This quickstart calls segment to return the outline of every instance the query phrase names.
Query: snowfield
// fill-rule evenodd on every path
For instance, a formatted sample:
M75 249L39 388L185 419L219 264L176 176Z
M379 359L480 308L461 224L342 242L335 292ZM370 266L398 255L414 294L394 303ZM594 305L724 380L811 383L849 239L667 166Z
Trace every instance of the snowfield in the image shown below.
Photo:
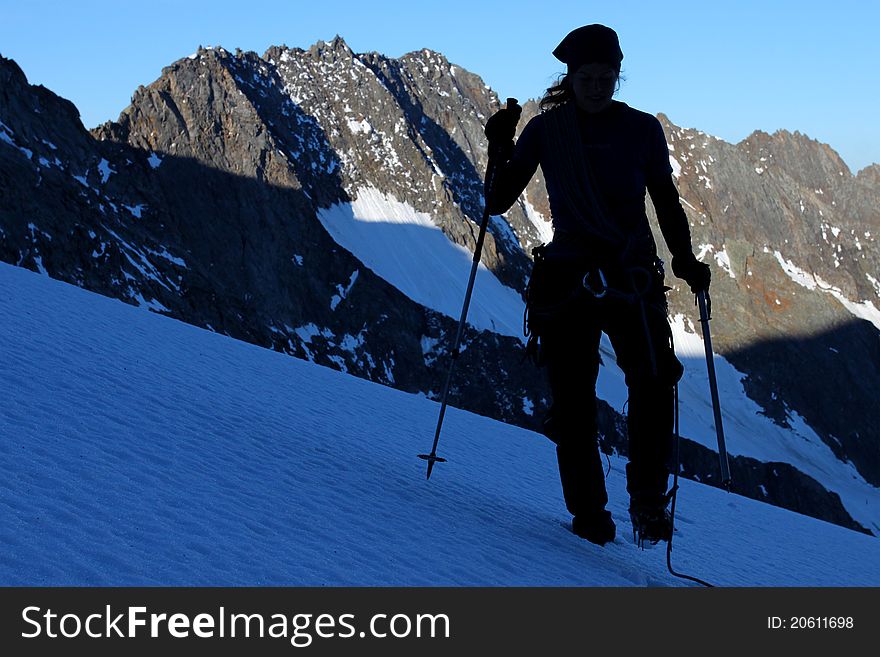
M354 201L319 210L318 217L323 226L338 244L350 252L374 272L416 302L458 320L460 316L474 253L450 241L427 213L418 212L409 205L370 187L357 190ZM488 330L522 339L524 302L518 292L504 285L481 263L478 268L467 322L480 330Z
M568 530L552 445L540 435L451 408L446 417L438 454L447 458L426 482L424 462L415 456L430 449L439 404L225 337L5 264L0 264L0 334L4 356L0 372L4 401L0 409L0 575L1 585L245 585L658 586L689 585L667 574L663 549L639 550L631 541L622 461L613 458L608 483L611 511L618 525L618 540L602 549L576 537ZM673 566L722 586L880 586L879 539L685 480L679 495Z

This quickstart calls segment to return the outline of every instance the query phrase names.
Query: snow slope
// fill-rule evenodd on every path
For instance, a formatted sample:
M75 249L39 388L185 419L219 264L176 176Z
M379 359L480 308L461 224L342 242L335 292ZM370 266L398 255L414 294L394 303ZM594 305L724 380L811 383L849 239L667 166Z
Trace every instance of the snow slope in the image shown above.
M429 448L438 409L437 403L212 333L4 264L0 264L0 335L4 356L0 370L0 470L0 585L680 585L666 572L664 550L637 550L629 536L622 462L612 458L608 494L620 536L603 549L572 536L561 497L552 446L540 435L449 408L439 451L447 459L428 482L417 454ZM880 585L880 543L878 539L684 480L679 499L679 527L672 559L678 569L723 585Z
M319 210L318 217L323 226L338 244L352 253L375 273L390 283L414 301L459 320L473 258L472 252L450 241L434 223L429 214L415 211L411 206L368 186L357 190L355 200ZM481 262L479 266L468 316L468 323L479 329L489 330L522 339L524 303L517 291L504 285Z

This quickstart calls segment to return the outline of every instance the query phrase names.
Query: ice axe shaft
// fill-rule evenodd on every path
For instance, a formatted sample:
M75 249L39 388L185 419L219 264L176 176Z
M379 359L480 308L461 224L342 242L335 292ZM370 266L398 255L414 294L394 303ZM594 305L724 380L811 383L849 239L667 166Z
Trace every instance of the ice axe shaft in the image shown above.
M476 275L480 259L480 254L486 233L489 216L487 208L483 215L468 284L462 310L451 354L451 360L443 388L440 409L431 453L427 455L420 453L419 457L428 461L427 476L429 480L435 462L445 462L446 460L436 455L436 451L448 400L448 394L453 374L455 363L460 353L460 344L469 307Z
M431 454L418 454L419 458L427 460L427 479L430 479L434 464L438 462L443 462L447 460L437 456L436 451L447 406L448 394L453 374L455 362L460 354L459 350L481 256L483 246L490 216L488 199L486 199L478 236L473 257L471 269L459 322L451 354L451 360L442 392L441 405L435 432ZM485 184L486 190L492 190L497 168L497 154L490 149ZM507 108L517 112L517 116L521 111L516 98L507 98Z
M704 345L706 356L711 397L712 401L720 461L721 477L721 485L730 491L731 479L723 429L721 412L709 325L709 304L707 291L702 290L697 293Z

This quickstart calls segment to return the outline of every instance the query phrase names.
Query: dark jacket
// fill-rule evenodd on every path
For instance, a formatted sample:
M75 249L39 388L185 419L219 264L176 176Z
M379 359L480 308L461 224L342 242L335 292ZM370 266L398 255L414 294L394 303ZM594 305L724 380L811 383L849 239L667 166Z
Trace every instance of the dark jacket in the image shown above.
M659 225L672 255L691 252L689 225L673 180L667 144L661 125L654 116L634 109L622 102L615 101L601 113L591 114L576 110L577 135L586 163L591 185L615 230L603 230L600 222L590 226L592 211L572 212L571 194L566 191L565 170L571 164L550 134L552 113L561 111L564 106L551 109L535 117L526 125L507 162L501 163L488 201L490 213L496 215L504 212L516 201L540 164L546 181L556 242L567 241L580 246L600 260L612 257L624 257L628 264L647 264L656 257L656 247L645 211L645 192L649 192L657 213ZM626 236L626 244L610 233Z

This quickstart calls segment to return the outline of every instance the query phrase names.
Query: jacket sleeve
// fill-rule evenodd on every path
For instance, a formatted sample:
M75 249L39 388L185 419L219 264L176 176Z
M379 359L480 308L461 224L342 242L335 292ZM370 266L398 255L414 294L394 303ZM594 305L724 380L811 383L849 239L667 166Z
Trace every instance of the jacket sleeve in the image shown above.
M678 190L672 176L672 168L669 162L668 148L661 124L656 120L648 164L646 179L647 188L656 211L659 225L665 241L673 257L681 255L692 254L692 248L689 221L680 202Z
M679 200L679 194L671 175L664 179L654 180L648 183L648 190L655 208L659 225L665 241L673 257L692 253L692 248L689 222Z
M534 118L525 126L513 149L507 149L508 156L502 155L500 160L495 163L497 167L491 189L486 189L486 202L490 215L500 215L507 211L516 201L527 185L537 169L540 159L540 125L540 116Z

